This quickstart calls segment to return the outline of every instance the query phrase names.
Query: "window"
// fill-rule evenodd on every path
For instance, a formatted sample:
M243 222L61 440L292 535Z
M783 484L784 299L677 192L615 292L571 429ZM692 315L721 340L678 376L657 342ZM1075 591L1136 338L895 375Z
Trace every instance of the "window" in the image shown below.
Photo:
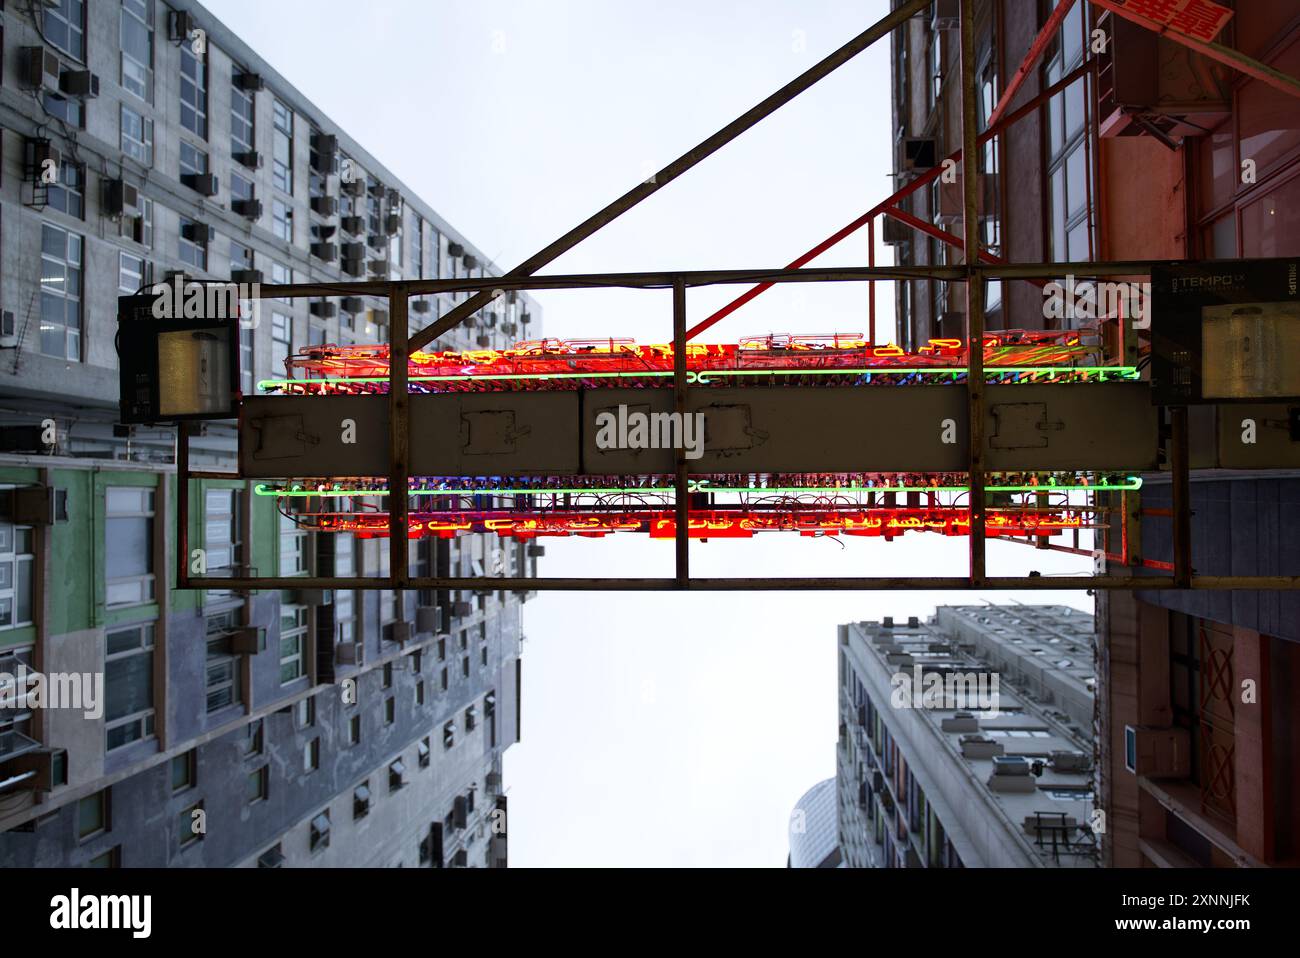
M304 649L308 625L308 611L306 607L293 605L287 606L282 605L280 613L280 683L284 685L297 680L305 674Z
M470 674L470 660L469 656L462 657L462 676L467 678Z
M121 846L115 846L115 847L100 855L90 860L86 863L86 867L91 868L121 868Z
M149 623L108 631L105 637L105 709L106 749L110 751L153 736L155 719L154 702L154 656L155 626Z
M120 83L123 88L146 102L152 103L154 47L154 21L152 0L122 0L120 31L121 60L120 65Z
M149 271L147 261L142 257L124 252L119 252L119 291L125 294L133 294L145 288L148 284Z
M109 608L136 605L153 601L155 592L153 561L154 545L154 502L155 490L151 487L110 487L106 489L105 562L107 573L105 601Z
M242 557L240 496L237 489L208 488L204 495L204 545L207 569L210 574L220 571L234 572L241 563Z
M58 0L52 4L48 2L43 4L44 12L42 31L45 40L60 51L81 62L85 62L85 0Z
M85 167L81 164L65 160L58 164L57 182L49 186L47 192L47 206L78 219L84 218L84 197Z
M240 391L245 396L253 395L255 390L255 357L254 353L255 329L251 326L240 325L239 333Z
M423 706L425 703L425 683L422 681L418 681L416 685L415 694L417 707Z
M181 83L180 88L181 126L203 139L207 140L207 113L208 107L207 84L207 67L206 58L202 59L194 53L192 46L188 43L181 43L179 47L181 62Z
M328 808L311 820L310 828L310 850L314 853L318 852L329 846L330 834L330 814Z
M202 824L204 818L203 803L201 802L187 808L179 814L177 821L179 846L183 849L203 839L204 835Z
M289 194L293 194L293 148L294 118L291 109L276 98L273 102L274 127L272 180L274 185L282 191Z
M179 217L180 229L178 240L178 259L200 271L206 272L208 259L207 226L182 216Z
M455 740L456 723L452 720L445 723L443 730L443 739L444 749L448 750L453 747Z
M1086 104L1089 94L1090 81L1085 75L1048 101L1048 118L1049 219L1050 225L1049 249L1056 262L1088 260L1091 254L1091 145L1086 119ZM1079 64L1083 56L1083 5L1072 8L1062 24L1047 71L1047 83L1055 83Z
M442 691L448 690L449 684L448 669L445 667L441 669L440 676L440 682Z
M390 689L393 684L393 662L388 662L383 665L382 672L382 689Z
M320 738L314 738L304 745L303 752L303 763L304 773L310 774L319 769L320 765Z
M120 148L122 152L146 167L152 167L154 154L154 124L152 119L146 117L123 104L120 109Z
M153 200L142 196L139 202L138 213L133 216L123 216L119 219L118 232L121 237L148 248L152 248L153 230L153 218L154 204Z
M252 92L242 89L237 85L232 84L231 98L231 153L237 157L254 152L255 146L255 119L254 98ZM236 68L232 72L232 79L237 79L243 71Z
M308 533L301 528L292 516L279 515L279 568L281 576L291 576L303 574L307 571L307 555Z
M412 213L411 221L408 228L411 239L411 271L416 278L424 278L425 271L424 264L423 230L424 224L422 218L417 214Z
M467 732L474 730L477 724L477 711L476 707L471 705L467 707L464 713L464 724Z
M229 172L231 201L252 201L255 197L255 189L252 181L234 172Z
M389 769L389 786L390 792L395 792L401 789L406 784L405 779L406 768L400 758L390 764Z
M109 830L109 790L106 789L80 800L78 804L78 836L82 842Z
M354 746L360 744L362 728L361 717L358 713L357 715L352 715L349 721L349 745Z
M248 774L246 782L246 801L250 806L266 799L268 795L269 777L269 767L265 765Z
M209 170L209 159L207 153L185 140L181 140L179 145L180 167L182 182L186 182L186 177L194 177L206 175Z
M262 718L249 723L246 729L245 757L263 754L264 742L264 724Z
M257 861L257 867L271 869L280 868L283 862L285 857L283 853L281 843L277 843L260 855Z
M371 801L371 793L368 786L368 780L357 786L354 790L353 799L353 816L354 820L359 820L366 817L369 813Z
M431 758L431 750L429 737L425 737L419 741L417 746L418 758L418 764L420 768L425 768L429 767Z
M42 106L44 111L48 116L56 118L74 129L83 129L85 124L85 105L83 100L79 98L65 97L55 92L45 92L42 96Z
M171 760L171 789L174 794L194 787L196 780L196 765L197 753L194 749L175 757Z
M392 725L395 721L395 698L390 696L385 701L384 712L385 710L385 725Z
M272 224L273 232L277 237L290 243L294 241L293 218L293 211L289 203L277 197L272 200Z
M213 713L242 702L241 679L238 657L233 654L229 636L215 634L213 630L213 619L228 619L229 613L223 616L210 617L208 622L209 636L207 642L205 688L207 713Z
M48 224L42 224L41 325L41 353L78 362L81 358L82 284L82 258L83 242L80 236Z
M296 726L299 731L316 726L316 702L314 697L307 697L302 699L297 703L295 711Z
M272 311L272 347L271 358L273 375L283 375L286 369L285 363L292 352L292 316L276 311Z

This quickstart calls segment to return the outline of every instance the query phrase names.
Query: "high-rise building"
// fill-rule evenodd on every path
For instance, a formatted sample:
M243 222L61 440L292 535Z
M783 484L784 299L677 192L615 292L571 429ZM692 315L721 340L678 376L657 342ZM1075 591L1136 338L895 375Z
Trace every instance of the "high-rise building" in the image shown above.
M1009 107L1013 112L1058 82L1076 79L982 145L979 155L981 239L989 251L1013 263L1064 262L1108 261L1288 258L1300 255L1300 101L1287 92L1089 3L1075 2ZM1300 599L1295 592L1099 592L1101 750L1098 786L1106 822L1105 861L1114 866L1285 864L1300 859L1300 749L1294 704L1286 693L1300 675ZM1300 562L1287 531L1298 474L1285 444L1266 468L1243 470L1226 453L1252 417L1271 435L1289 435L1287 406L1191 408L1191 563L1198 575L1298 575ZM960 148L961 89L956 4L937 2L894 34L893 116L901 187L918 167ZM981 130L1057 2L1000 1L977 4L975 63ZM1168 574L1174 560L1169 471L1144 475L1142 493L1107 503L1130 513L1126 536L1112 535L1104 563L1109 574ZM1218 1L1233 12L1215 42L1292 77L1300 75L1300 2L1254 3ZM897 283L898 338L907 345L937 335L963 335L965 302L960 284L919 280ZM1042 289L1029 282L988 282L986 327L1034 329L1087 324L1047 313ZM963 232L960 183L936 182L907 198L904 209L954 235ZM960 248L893 223L885 231L902 264L960 263ZM1212 4L1192 4L1202 13L1215 20Z
M836 797L837 793L836 780L832 778L817 783L801 797L792 812L789 829L789 851L787 868L838 868L841 859L838 846L837 810Z
M242 283L497 276L487 258L202 6L183 0L59 0L0 11L3 41L0 308L0 865L502 865L506 858L500 754L519 737L521 607L528 593L449 591L176 591L176 431L118 424L117 299L175 275ZM192 464L210 477L192 482L188 537L203 550L207 575L363 576L387 573L388 541L303 531L251 482L211 477L233 469L234 431L209 422L191 438ZM386 342L386 300L348 297L263 301L257 326L240 331L241 391L284 373L286 357L313 344ZM534 575L540 548L483 536L412 542L411 571L429 575ZM539 306L523 294L500 298L440 343L454 349L499 346L540 332ZM413 300L410 326L421 330L467 294ZM46 693L59 683L93 701L56 702Z
M839 628L840 733L837 760L839 846L845 867L1093 867L1099 862L1100 840L1093 783L1094 659L1093 617L1072 608L1056 606L940 606L934 619L851 623Z

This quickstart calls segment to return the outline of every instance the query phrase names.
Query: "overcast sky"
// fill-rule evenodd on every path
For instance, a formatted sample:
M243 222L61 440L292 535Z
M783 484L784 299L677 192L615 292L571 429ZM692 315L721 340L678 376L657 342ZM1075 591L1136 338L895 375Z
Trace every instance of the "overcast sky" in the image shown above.
M746 110L885 14L886 0L660 0L654 4L590 0L347 0L210 0L207 5L303 92L502 267L510 268ZM837 728L835 626L848 621L932 613L936 604L1011 600L1061 602L1092 611L1092 597L1078 593L899 593L545 594L525 607L523 742L506 753L511 865L785 865L789 811L806 789L834 773ZM548 272L783 266L890 193L888 46L879 44L559 261ZM747 542L692 544L692 572L702 576L964 575L967 543L930 536L840 543L772 535ZM774 288L716 328L707 340L760 332L821 333L866 331L866 287L818 284ZM641 291L540 293L546 335L570 338L617 335L655 343L672 338L669 294ZM548 542L541 573L550 576L670 575L672 544L629 538ZM988 547L992 574L1061 574L1090 568L1085 561L996 542ZM866 239L859 235L824 256L816 265L866 265ZM741 289L693 290L687 308L694 323ZM892 330L889 287L880 287L880 330ZM890 423L863 422L843 428L888 431Z

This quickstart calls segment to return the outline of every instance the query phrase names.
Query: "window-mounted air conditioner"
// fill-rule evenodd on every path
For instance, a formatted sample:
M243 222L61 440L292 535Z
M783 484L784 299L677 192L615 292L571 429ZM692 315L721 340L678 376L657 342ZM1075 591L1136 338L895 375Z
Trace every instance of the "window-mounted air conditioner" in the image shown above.
M137 187L121 179L104 180L104 193L103 204L105 214L111 217L119 217L125 215L133 215L138 212L140 204L139 191Z

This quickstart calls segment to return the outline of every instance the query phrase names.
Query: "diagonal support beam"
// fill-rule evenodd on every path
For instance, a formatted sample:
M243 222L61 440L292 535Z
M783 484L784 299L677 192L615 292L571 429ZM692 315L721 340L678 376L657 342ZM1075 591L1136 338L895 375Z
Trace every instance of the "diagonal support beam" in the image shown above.
M820 81L906 21L929 6L931 0L906 0L894 10L856 37L667 166L648 181L640 184L528 259L506 275L511 278L530 276L738 137L794 98ZM494 299L494 290L480 290L436 322L410 338L409 349L413 352L459 324Z
M943 160L939 164L899 189L865 213L787 265L786 269L800 269L837 244L860 229L877 216L888 211L902 200L923 188L943 174ZM1092 69L1091 63L1086 61L1060 80L1045 89L1027 103L993 123L978 138L979 146L996 136L1009 126L1038 109L1044 102L1062 91ZM771 287L773 283L762 283L753 287L688 330L687 339L691 340ZM945 158L960 162L963 152L958 149Z
M995 126L1025 81L1036 66L1059 29L1060 25L1073 6L1075 0L1061 0L1049 16L1043 27L1032 43L989 117L988 128Z

